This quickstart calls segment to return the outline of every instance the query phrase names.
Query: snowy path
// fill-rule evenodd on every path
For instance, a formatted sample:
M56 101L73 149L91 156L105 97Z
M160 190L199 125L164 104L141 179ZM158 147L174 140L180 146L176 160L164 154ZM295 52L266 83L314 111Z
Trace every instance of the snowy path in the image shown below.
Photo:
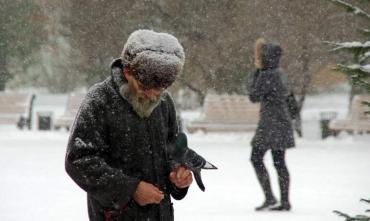
M219 167L219 171L209 171L203 172L204 182L206 186L206 193L201 192L196 185L192 186L186 199L182 201L175 201L175 220L180 221L190 220L195 221L256 220L260 221L269 220L287 220L302 221L323 220L327 221L344 220L331 212L336 209L353 214L362 213L368 206L359 202L360 198L370 198L370 137L347 137L335 139L331 138L325 141L317 140L306 140L302 139L297 141L297 148L288 151L287 162L291 172L292 182L291 199L294 211L288 213L254 212L253 208L262 202L262 195L249 160L251 134L231 134L227 135L213 134L207 135L197 134L189 137L189 144L210 161ZM34 221L64 221L87 220L86 200L85 195L69 178L64 171L64 154L68 135L63 132L49 133L0 131L0 170L1 174L0 187L0 220L9 221L29 220ZM266 163L271 173L274 190L277 194L277 179L269 153L266 158Z

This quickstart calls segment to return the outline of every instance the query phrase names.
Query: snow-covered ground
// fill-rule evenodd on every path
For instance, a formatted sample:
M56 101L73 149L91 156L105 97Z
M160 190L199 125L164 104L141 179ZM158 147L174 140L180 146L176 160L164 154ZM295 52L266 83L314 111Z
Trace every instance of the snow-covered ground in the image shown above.
M331 212L335 209L352 214L362 213L369 206L359 202L360 198L370 198L370 136L349 136L343 134L337 138L319 139L318 121L320 111L338 111L344 118L347 102L347 97L313 97L308 99L303 113L306 136L297 140L297 148L287 151L287 162L291 175L291 201L293 208L291 212L255 212L253 208L263 201L262 193L249 160L251 148L249 144L253 133L223 134L205 134L197 133L189 136L189 145L220 169L215 171L206 171L202 173L206 188L206 192L201 192L194 183L183 201L175 201L175 219L179 221L184 220L200 221L249 220L284 220L305 221L320 220L324 221L344 220ZM34 131L19 131L11 127L0 127L0 220L9 221L29 220L36 221L64 221L87 220L86 195L64 172L64 157L68 134L64 131L50 132ZM274 192L278 195L278 189L276 173L272 165L271 157L268 153L265 160L270 172ZM189 119L197 114L184 112L184 117Z

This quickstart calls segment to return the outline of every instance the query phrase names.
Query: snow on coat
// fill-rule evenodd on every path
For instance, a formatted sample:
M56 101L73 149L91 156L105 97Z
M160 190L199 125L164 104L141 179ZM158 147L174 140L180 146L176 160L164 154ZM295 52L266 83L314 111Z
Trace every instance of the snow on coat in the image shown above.
M150 220L173 221L173 210L170 196L176 199L181 199L187 194L187 189L178 189L168 179L171 168L171 161L168 157L166 149L169 143L173 142L178 131L176 120L176 114L173 101L169 94L165 92L159 104L148 118L142 118L137 115L128 101L120 95L119 90L120 84L127 83L120 66L121 62L113 62L112 76L91 88L82 103L73 126L68 144L65 164L67 172L76 183L87 192L90 221L104 220L106 210L116 215L115 220ZM131 198L138 184L141 180L151 183L156 186L165 193L165 197L159 205L149 205L141 207Z

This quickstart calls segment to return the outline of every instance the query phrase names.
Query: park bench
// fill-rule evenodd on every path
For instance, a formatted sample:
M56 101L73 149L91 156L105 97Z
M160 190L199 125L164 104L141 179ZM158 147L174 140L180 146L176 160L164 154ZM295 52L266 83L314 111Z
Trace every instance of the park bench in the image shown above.
M66 108L64 114L56 120L54 124L54 128L57 129L64 128L68 130L71 128L78 111L83 98L84 98L85 94L79 93L75 94L69 94L68 96Z
M350 133L369 133L370 131L370 115L365 113L366 112L370 111L369 107L367 106L362 104L363 101L370 101L370 95L355 95L352 100L349 112L346 119L338 119L332 120L329 124L329 128L335 132L336 134L340 132L341 131L346 131Z
M187 128L188 132L192 133L199 130L206 132L235 132L252 131L256 129L259 118L259 105L252 103L247 96L239 95L222 95L208 94L205 99L204 104L200 118L188 123Z
M31 129L31 125L33 106L35 95L30 93L5 92L0 92L0 124L15 125L21 129L26 128Z

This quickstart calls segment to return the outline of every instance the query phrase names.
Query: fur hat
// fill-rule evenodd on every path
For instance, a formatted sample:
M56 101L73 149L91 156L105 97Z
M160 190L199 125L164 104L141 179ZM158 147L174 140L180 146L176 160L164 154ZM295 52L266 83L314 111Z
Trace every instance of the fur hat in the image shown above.
M185 55L182 46L174 36L166 33L159 33L149 30L137 30L130 35L122 51L121 57L123 64L133 70L136 79L146 86L156 88L163 87L165 88L171 85L182 71L185 60Z

